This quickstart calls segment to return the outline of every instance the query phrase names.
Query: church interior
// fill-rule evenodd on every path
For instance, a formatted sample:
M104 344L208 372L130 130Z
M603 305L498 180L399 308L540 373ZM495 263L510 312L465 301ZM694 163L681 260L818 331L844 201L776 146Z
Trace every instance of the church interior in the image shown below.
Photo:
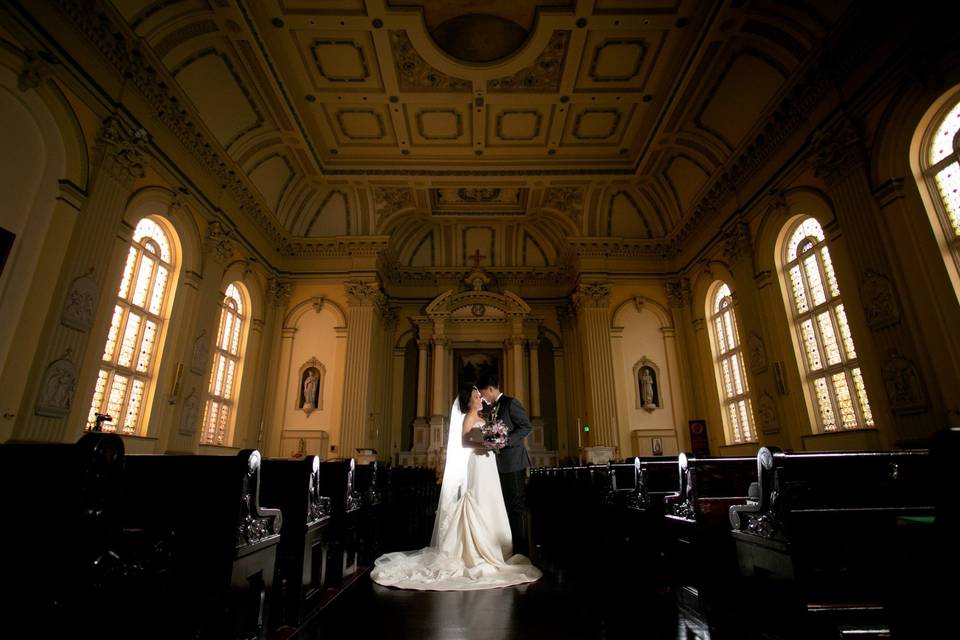
M880 595L800 594L827 574L800 576L801 561L824 566L872 553L857 581L925 585L921 566L955 554L951 463L960 424L960 46L951 4L804 0L8 0L0 12L0 339L0 464L5 496L46 528L34 541L59 548L46 561L75 569L70 589L115 588L120 571L85 574L90 555L57 542L66 530L37 501L98 499L97 515L126 504L139 535L111 548L112 558L138 557L140 588L149 589L147 552L179 562L163 540L144 537L158 516L130 506L242 490L213 476L244 478L240 528L251 547L284 545L290 496L270 485L270 468L311 489L308 512L330 518L322 563L329 602L274 575L260 578L253 614L232 599L228 616L194 638L344 638L367 607L411 637L571 637L768 638L931 637L903 611L929 609L937 593L897 588ZM362 582L376 550L427 544L454 398L487 373L530 413L527 526L533 557L547 577L525 591L472 592L470 601L420 593L416 601ZM786 557L795 563L782 599L805 600L801 623L748 629L722 613L764 596L757 577L778 574ZM602 539L606 560L639 583L587 610L577 588L609 577L572 559ZM122 518L92 521L87 509L70 535L103 546ZM196 523L221 512L198 503L177 517ZM726 571L744 586L729 603L717 585ZM181 606L134 607L143 622ZM469 602L477 611L452 623L441 615ZM606 622L568 625L561 610ZM319 499L314 482L337 487ZM489 634L456 635L477 625Z

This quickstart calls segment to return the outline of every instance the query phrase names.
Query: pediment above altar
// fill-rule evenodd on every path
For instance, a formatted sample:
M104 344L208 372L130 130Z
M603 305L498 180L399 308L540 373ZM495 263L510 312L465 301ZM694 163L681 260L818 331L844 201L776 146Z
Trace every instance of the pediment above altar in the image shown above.
M531 308L525 301L515 294L508 292L499 293L481 290L473 290L458 292L452 289L445 292L433 300L426 308L426 314L432 318L447 318L460 321L501 320L508 318L520 318L525 317L531 312Z

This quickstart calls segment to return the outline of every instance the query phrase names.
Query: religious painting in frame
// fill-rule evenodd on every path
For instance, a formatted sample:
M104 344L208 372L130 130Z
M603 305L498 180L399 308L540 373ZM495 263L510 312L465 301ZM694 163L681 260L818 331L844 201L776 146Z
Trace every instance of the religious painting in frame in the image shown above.
M476 385L482 378L490 373L496 374L503 388L503 372L502 368L503 352L500 348L460 348L454 349L454 373L455 393L459 393L459 390L465 387Z

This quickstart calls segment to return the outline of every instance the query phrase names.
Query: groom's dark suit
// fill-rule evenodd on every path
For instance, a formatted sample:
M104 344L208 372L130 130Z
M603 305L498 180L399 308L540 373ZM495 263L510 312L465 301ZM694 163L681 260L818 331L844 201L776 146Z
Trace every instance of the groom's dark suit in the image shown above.
M526 469L530 464L529 456L522 440L532 431L531 422L522 404L514 398L502 394L490 410L491 416L495 415L495 420L502 420L508 429L508 443L497 455L498 470L500 474L501 486L512 534L514 553L528 554L525 517L525 489Z

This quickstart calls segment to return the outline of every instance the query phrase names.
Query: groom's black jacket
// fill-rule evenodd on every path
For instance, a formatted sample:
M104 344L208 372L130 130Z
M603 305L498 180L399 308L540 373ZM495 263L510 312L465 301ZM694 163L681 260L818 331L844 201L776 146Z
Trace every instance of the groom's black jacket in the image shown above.
M524 469L530 465L530 459L522 440L532 431L532 426L526 411L520 402L514 398L502 395L492 408L491 413L496 411L496 419L504 422L508 429L508 443L497 455L498 472L503 473L514 472Z

